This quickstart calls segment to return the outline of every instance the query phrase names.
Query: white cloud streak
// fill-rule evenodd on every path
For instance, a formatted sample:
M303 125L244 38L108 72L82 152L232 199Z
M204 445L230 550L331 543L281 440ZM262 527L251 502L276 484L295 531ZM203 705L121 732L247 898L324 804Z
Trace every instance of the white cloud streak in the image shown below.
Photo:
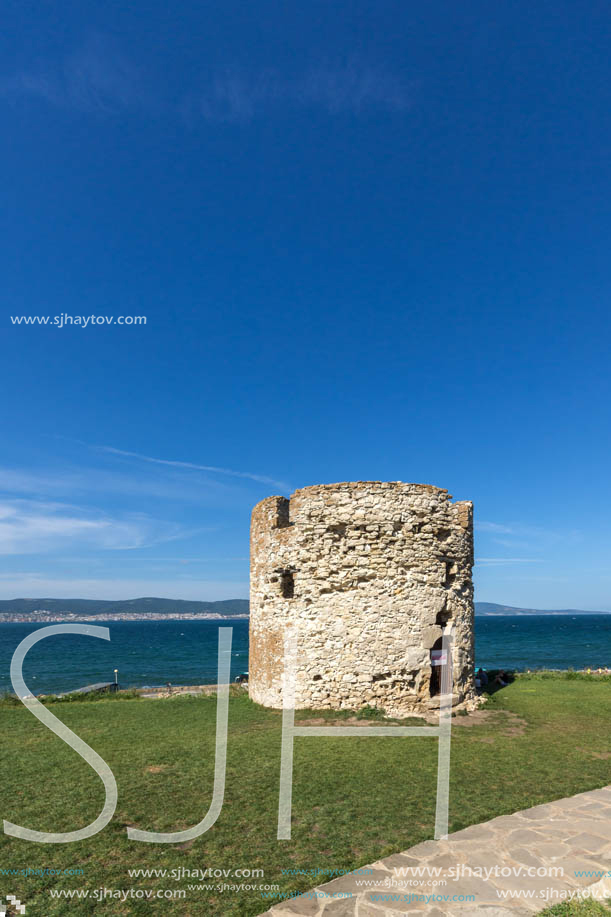
M22 499L24 500L0 501L0 554L7 555L46 553L61 550L71 543L97 549L124 550L146 547L169 541L192 534L175 525L160 522L142 514L133 514L121 517L115 517L69 505Z
M129 110L160 111L171 117L185 115L191 122L198 119L219 123L248 123L267 112L282 110L319 110L331 115L346 113L359 116L369 111L404 112L410 106L411 90L404 80L383 66L360 60L318 62L303 71L291 75L273 68L255 71L230 66L214 71L200 88L187 87L173 99L166 95L166 90L145 80L144 72L106 35L94 33L73 52L54 64L21 70L0 78L0 97L16 102L26 98L37 99L56 108L111 114Z
M46 498L50 495L73 497L77 494L122 494L131 498L144 496L189 503L207 503L217 498L220 492L229 491L233 485L200 474L196 489L192 480L178 469L174 475L166 469L151 467L151 474L144 474L140 466L137 471L121 471L89 467L70 468L48 472L18 470L0 467L0 491L9 494L24 494Z
M330 114L350 113L358 115L372 109L403 113L410 105L410 95L408 88L401 79L382 68L354 60L343 64L317 64L302 74L290 78L272 69L255 74L232 69L214 75L198 96L191 97L186 107L190 114L198 114L208 121L239 123L249 122L258 115L278 107L321 109Z
M73 53L67 56L61 64L36 71L19 71L8 77L0 78L0 96L15 100L26 97L37 98L56 107L85 111L114 112L135 107L148 107L151 99L144 89L140 71L106 36L96 33L91 36Z
M209 601L240 598L248 598L248 581L184 580L177 578L163 580L142 578L118 579L87 578L71 579L36 573L23 573L0 575L0 598L9 599L17 597L38 597L85 598L113 600L131 599L146 596L170 597L174 599L200 600Z
M179 469L200 471L247 479L279 488L284 491L291 491L291 486L285 482L276 480L267 476L261 475L256 473L239 471L216 466L211 466L182 461L161 459L134 452L119 449L109 446L92 447L107 453L123 457L130 458L145 462Z

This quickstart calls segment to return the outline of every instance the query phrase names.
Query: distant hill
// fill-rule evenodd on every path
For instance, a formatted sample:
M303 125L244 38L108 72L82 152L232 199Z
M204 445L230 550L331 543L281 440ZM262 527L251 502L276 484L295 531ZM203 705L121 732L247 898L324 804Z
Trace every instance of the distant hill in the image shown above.
M149 597L143 597L130 600L116 601L85 599L29 598L9 600L0 600L0 614L31 614L36 611L45 610L54 614L69 613L85 616L92 615L126 613L147 614L182 613L187 614L214 613L229 617L236 615L249 614L249 602L245 599L238 599L219 601L194 601Z
M575 609L568 609L546 610L527 608L521 608L517 607L485 602L475 602L475 614L479 616L504 615L529 615L552 614L574 615L589 614L606 614L610 612L591 611L587 611Z
M44 610L53 614L77 614L81 616L125 613L146 615L151 614L199 614L212 613L227 617L249 614L249 603L247 599L237 599L218 601L196 601L151 597L143 597L134 599L114 601L86 599L24 598L9 600L0 600L0 616L10 614L30 615L37 611ZM475 602L475 612L477 616L512 615L561 614L571 615L605 613L571 609L546 610L518 607L486 602Z

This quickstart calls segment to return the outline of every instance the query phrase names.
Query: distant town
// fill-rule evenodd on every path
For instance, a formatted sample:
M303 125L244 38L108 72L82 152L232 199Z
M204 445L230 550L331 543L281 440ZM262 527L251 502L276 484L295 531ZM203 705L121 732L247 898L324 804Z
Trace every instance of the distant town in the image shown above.
M26 613L13 612L5 613L0 613L0 623L62 623L78 621L89 623L95 621L115 622L120 621L151 621L174 620L192 621L201 620L219 620L248 619L250 615L235 613L230 615L211 612L204 613L174 612L163 613L157 612L149 613L127 612L106 612L95 614L69 612L63 613L41 609Z
M106 621L217 620L229 618L249 618L249 603L247 599L238 599L215 601L192 601L167 598L147 597L125 600L64 599L59 598L40 597L0 600L0 623L59 623L73 621Z
M247 599L238 599L215 601L195 601L147 597L135 599L114 601L84 599L24 598L9 600L0 600L0 623L61 623L79 621L133 622L170 620L185 621L236 619L249 619L249 603ZM475 614L479 617L502 616L514 616L608 614L611 612L597 612L574 609L542 610L475 601Z

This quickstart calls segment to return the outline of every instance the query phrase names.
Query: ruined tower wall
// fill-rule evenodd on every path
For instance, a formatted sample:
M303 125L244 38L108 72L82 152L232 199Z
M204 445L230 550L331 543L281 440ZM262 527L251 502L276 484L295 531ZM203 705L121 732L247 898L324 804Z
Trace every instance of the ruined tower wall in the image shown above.
M297 631L296 708L356 708L366 705L382 707L392 716L437 707L439 698L431 695L430 651L447 628L452 628L455 704L473 700L473 593L471 571L473 560L472 503L452 501L446 490L431 486L396 482L359 482L305 487L289 498L270 497L256 505L252 513L249 694L253 700L269 707L282 707L283 643L289 626Z

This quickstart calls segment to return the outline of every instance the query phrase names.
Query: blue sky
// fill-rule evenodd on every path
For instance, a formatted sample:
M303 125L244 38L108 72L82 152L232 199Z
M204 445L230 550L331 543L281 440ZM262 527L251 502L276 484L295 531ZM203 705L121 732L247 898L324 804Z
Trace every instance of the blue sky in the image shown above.
M128 597L154 595L208 599L247 596L249 514L256 500L313 483L371 479L429 482L476 504L476 599L517 605L610 610L609 339L611 20L608 4L440 2L182 3L95 4L80 2L9 4L4 10L0 61L3 310L0 499L0 596ZM30 326L13 324L10 317L61 315L146 316L146 325Z

